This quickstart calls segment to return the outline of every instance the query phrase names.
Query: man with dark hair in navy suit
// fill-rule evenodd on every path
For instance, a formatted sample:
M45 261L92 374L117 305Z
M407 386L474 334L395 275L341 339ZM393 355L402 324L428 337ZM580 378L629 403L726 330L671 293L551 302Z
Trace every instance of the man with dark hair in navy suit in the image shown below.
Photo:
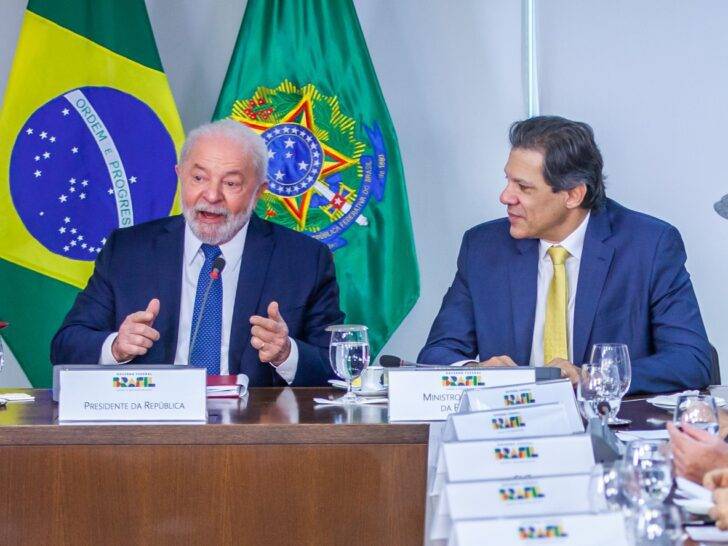
M486 366L539 365L560 367L562 374L577 382L580 364L588 361L590 348L595 343L625 343L632 358L632 380L630 392L662 392L706 386L709 382L711 352L695 295L685 266L686 254L678 230L661 220L630 210L606 198L602 173L603 161L589 125L549 115L514 123L510 131L511 152L505 168L506 186L499 199L507 208L508 217L479 225L465 234L459 255L457 273L417 361L424 363Z
M262 139L244 126L230 119L201 126L190 133L181 153L177 171L181 184L182 216L173 216L113 232L105 245L86 288L79 295L51 344L52 363L176 363L205 367L211 375L248 374L251 386L286 385L325 385L332 374L328 361L328 337L324 327L343 321L331 252L325 245L305 235L265 221L252 214L257 201L265 189L268 151ZM222 258L226 264L217 278L213 268Z

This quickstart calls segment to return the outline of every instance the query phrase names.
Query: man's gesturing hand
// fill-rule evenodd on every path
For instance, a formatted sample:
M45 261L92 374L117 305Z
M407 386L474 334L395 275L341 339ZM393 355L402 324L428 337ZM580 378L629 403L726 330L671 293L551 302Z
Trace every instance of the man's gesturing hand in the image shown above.
M269 305L267 310L268 318L255 315L250 318L251 327L251 344L259 353L259 361L269 363L277 366L284 362L288 357L291 350L291 346L287 324L280 314L277 302L273 301Z
M132 359L137 356L146 354L148 350L160 336L159 332L151 327L159 312L161 302L155 298L149 302L146 310L133 313L127 316L119 328L118 334L111 346L111 352L117 362L124 362Z

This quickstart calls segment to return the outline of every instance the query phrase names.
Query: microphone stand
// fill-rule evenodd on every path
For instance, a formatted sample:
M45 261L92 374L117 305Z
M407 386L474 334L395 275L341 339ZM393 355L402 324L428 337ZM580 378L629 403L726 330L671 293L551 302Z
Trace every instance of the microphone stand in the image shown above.
M595 458L596 462L600 463L616 461L621 458L620 444L619 440L608 426L607 422L610 409L609 401L603 400L597 404L597 410L601 417L593 417L588 420L587 432L590 434Z

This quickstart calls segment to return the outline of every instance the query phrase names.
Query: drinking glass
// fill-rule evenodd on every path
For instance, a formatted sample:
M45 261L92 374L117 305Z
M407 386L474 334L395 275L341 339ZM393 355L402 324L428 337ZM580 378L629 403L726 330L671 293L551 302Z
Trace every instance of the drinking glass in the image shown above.
M673 505L645 505L640 507L631 515L628 527L633 538L635 546L673 546L682 545L685 538L680 513L677 507Z
M597 417L605 421L618 411L619 405L620 378L615 366L603 367L596 365L586 364L581 367L579 381L577 385L577 398L582 415L587 420Z
M356 404L358 400L356 394L352 392L352 381L361 375L362 371L368 366L370 357L367 327L360 325L333 325L326 328L331 334L329 353L331 366L336 375L347 383L347 393L338 400L344 404Z
M590 505L593 512L606 512L604 511L616 512L623 511L627 503L627 501L622 491L621 468L624 463L621 460L612 462L598 464L593 467L590 475L589 492Z
M631 382L632 373L629 352L627 345L616 343L598 343L593 345L590 358L590 364L597 365L602 367L615 366L618 371L621 385L619 399L615 401L616 407L614 414L609 419L608 424L615 425L625 425L630 423L630 420L615 417L621 404L621 400L628 392Z
M715 399L709 395L680 395L677 400L673 420L675 425L689 424L695 427L713 434L718 434L719 429L718 414Z
M663 502L668 496L671 490L673 482L672 461L669 443L665 441L641 440L635 440L628 444L625 452L623 473L624 483L624 492L634 505L655 504Z

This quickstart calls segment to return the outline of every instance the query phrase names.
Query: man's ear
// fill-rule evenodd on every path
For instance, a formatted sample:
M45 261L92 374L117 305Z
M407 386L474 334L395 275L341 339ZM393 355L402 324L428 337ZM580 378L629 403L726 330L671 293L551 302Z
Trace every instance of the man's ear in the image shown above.
M582 183L569 190L566 190L567 196L565 204L568 209L574 209L580 207L585 198L587 191L586 185Z
M268 189L268 185L267 181L262 183L261 183L256 193L255 199L258 200L263 193L265 191Z
M180 168L179 164L175 164L174 168L177 176L179 179L180 173Z

